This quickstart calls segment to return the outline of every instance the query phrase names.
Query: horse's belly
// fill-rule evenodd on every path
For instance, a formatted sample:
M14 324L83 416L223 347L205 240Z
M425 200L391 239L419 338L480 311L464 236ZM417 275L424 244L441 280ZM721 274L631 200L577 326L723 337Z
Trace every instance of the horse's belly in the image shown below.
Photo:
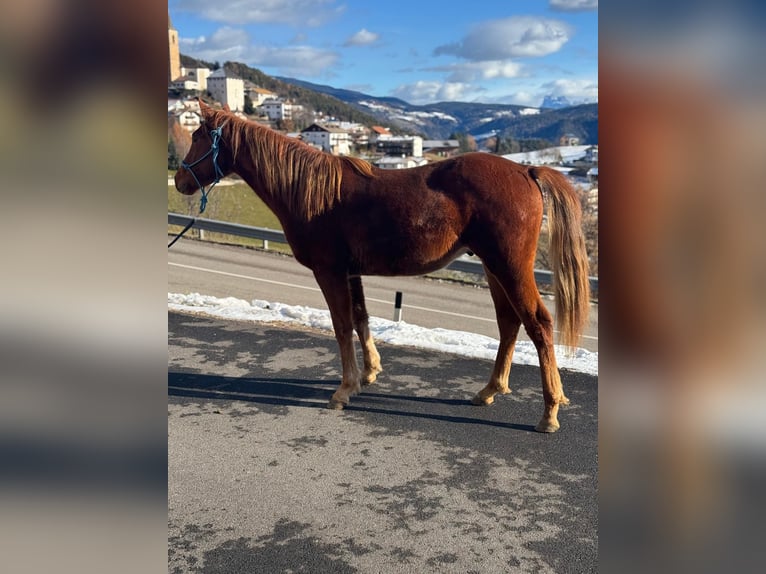
M391 252L385 253L367 253L359 258L358 273L365 275L381 275L386 276L409 275L420 275L432 272L443 268L456 258L468 251L464 246L456 246L446 252L442 250L434 252L427 249L402 251L398 253Z

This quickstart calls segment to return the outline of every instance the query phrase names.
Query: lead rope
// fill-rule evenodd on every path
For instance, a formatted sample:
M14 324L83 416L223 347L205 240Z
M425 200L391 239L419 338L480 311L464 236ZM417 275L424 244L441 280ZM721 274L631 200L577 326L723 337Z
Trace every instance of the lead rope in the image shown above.
M168 248L172 247L172 245L186 233L196 222L196 218L192 218L190 222L186 225L180 233L176 235L172 241L168 244Z
M224 176L218 164L218 157L222 133L222 129L226 122L224 122L221 126L211 131L212 142L210 150L198 159L190 164L182 161L182 167L191 173L201 192L199 216L205 211L208 201L208 196L215 186ZM215 173L215 179L206 191L194 172L191 168L198 164L211 154ZM168 245L168 249L189 230L196 222L197 218L195 216Z

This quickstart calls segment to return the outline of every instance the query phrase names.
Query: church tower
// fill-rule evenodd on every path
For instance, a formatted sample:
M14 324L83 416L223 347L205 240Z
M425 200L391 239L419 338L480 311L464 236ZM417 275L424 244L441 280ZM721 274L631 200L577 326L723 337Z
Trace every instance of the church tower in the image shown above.
M168 80L168 85L174 80L181 76L180 54L178 42L178 32L173 27L169 12L168 13L168 39L169 57Z

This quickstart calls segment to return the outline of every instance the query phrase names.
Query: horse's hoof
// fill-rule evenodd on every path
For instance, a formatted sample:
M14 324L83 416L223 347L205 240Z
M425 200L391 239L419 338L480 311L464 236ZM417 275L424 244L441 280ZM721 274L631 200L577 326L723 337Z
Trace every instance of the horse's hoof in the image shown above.
M332 399L328 403L327 407L328 409L337 410L343 410L345 406L343 402Z
M481 397L481 395L477 394L471 400L471 404L478 406L488 406L494 402L494 397L490 396L486 398Z
M361 385L362 387L371 385L375 382L377 378L377 374L375 373L371 373L370 375L364 376L361 380Z
M560 429L560 425L556 422L557 423L541 420L535 428L536 432L547 433L551 433L555 432Z
M376 382L377 376L383 369L374 369L369 372L363 375L361 379L361 386L368 386Z

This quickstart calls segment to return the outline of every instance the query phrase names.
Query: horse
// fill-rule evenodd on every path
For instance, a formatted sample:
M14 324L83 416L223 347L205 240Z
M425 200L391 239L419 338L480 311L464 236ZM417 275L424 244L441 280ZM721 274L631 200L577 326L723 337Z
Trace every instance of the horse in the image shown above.
M277 216L296 260L311 270L328 306L342 366L342 381L329 400L328 408L343 409L364 386L374 383L383 367L369 329L362 276L421 275L441 268L468 250L481 259L494 305L500 337L498 351L489 383L470 400L475 405L492 405L495 395L510 393L508 381L517 333L523 324L538 353L544 400L543 417L534 429L540 432L557 432L559 405L567 404L554 352L554 321L542 301L533 272L546 197L557 321L562 345L574 348L588 320L589 298L588 262L581 222L581 210L577 193L564 175L550 167L525 166L488 153L470 152L419 167L384 171L357 157L332 155L252 121L239 118L227 109L214 109L199 100L203 124L193 133L191 148L174 178L177 191L190 196L225 176L236 172ZM354 347L354 330L362 347L363 369L359 370Z

